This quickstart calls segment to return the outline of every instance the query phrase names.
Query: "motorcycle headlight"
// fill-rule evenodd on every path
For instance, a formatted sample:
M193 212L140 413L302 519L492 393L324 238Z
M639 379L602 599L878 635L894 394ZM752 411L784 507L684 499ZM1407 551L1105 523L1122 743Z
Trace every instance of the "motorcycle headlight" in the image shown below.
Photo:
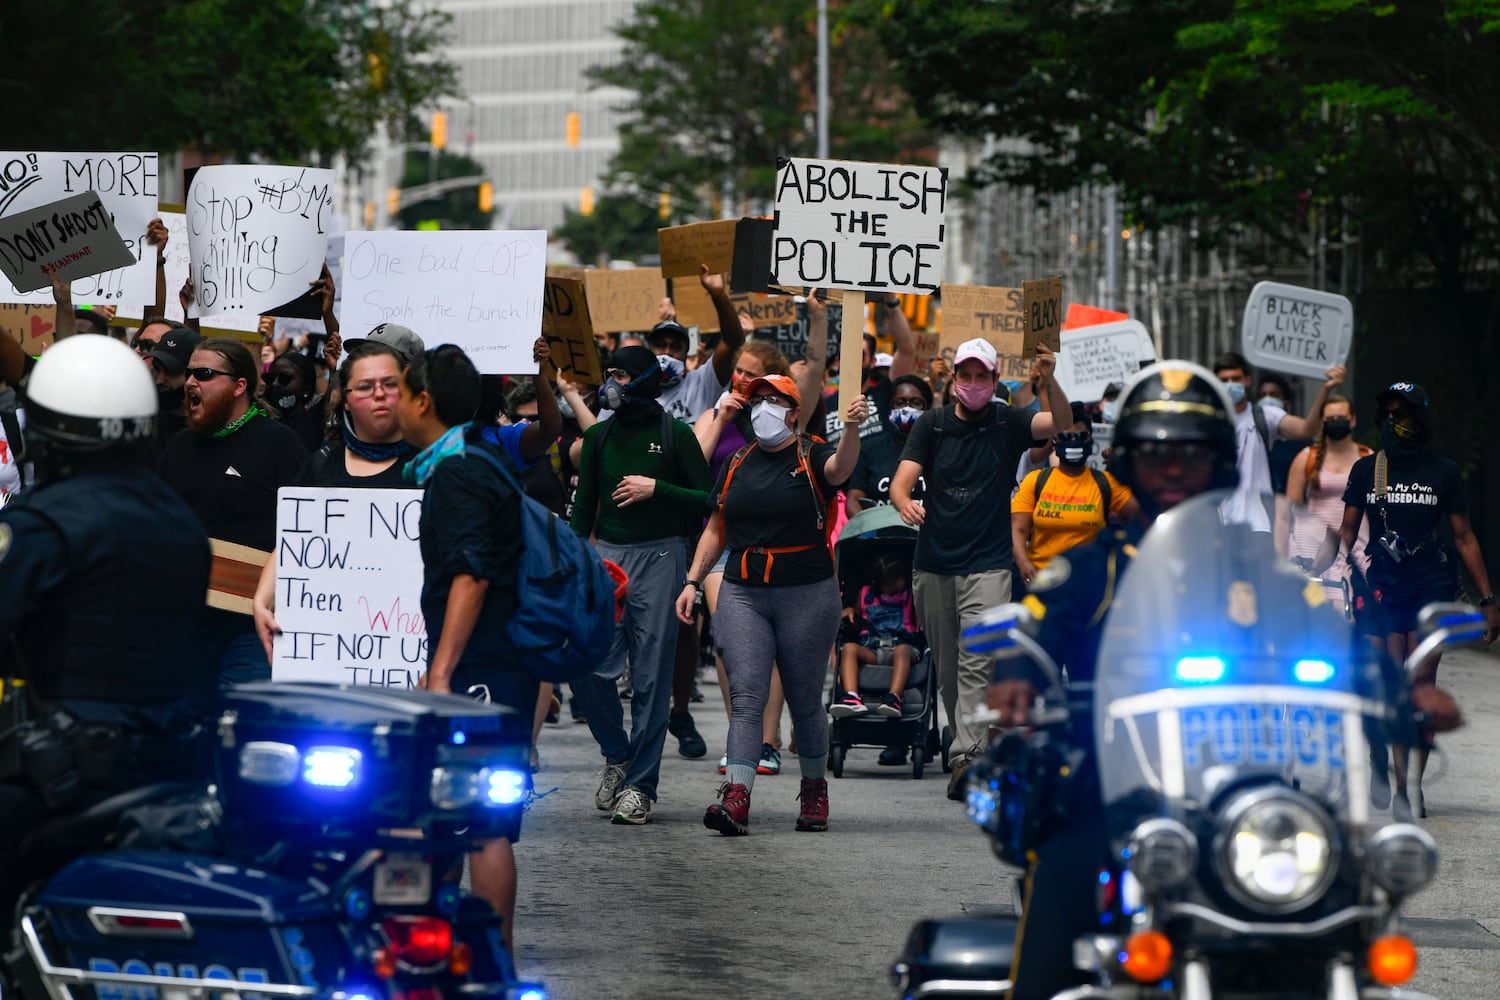
M1175 887L1186 881L1196 868L1198 856L1197 842L1188 829L1175 819L1158 818L1144 822L1133 831L1130 842L1129 870L1146 891L1156 891Z
M1413 824L1399 823L1386 826L1375 833L1370 842L1368 853L1368 864L1372 878L1395 897L1409 895L1428 885L1435 875L1438 861L1437 845L1431 835L1425 830Z
M1331 827L1324 811L1290 789L1275 787L1242 792L1225 807L1215 842L1217 867L1228 891L1240 902L1263 913L1290 913L1313 902L1324 893L1336 873L1335 850Z
M473 806L480 796L480 772L473 768L457 766L439 766L432 771L430 786L430 798L432 805L441 810L453 810Z
M966 776L967 782L966 802L968 816L987 833L994 833L997 828L999 803L999 783L998 776L987 760L976 760Z

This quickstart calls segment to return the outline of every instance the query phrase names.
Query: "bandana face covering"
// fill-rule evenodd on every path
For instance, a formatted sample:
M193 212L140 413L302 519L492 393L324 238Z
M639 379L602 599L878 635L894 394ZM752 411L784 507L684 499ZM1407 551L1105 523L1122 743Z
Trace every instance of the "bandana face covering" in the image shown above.
M369 443L357 437L346 412L343 421L343 438L346 450L368 461L382 461L404 457L411 453L411 446L404 441Z
M465 437L472 423L464 423L450 428L431 445L417 454L403 469L403 478L416 483L419 486L425 486L432 477L440 463L447 458L465 455Z

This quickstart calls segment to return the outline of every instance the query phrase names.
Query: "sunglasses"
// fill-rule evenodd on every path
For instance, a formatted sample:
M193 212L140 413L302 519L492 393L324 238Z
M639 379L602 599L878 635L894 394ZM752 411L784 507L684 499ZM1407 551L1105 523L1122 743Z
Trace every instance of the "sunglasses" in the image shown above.
M220 376L236 378L232 373L207 367L190 367L185 369L185 375L201 382L208 381Z
M159 341L147 339L138 339L134 345L134 349L139 353L144 355L154 351Z
M272 386L283 387L292 385L298 381L298 376L292 373L284 372L278 372L273 374L268 374L265 378L266 383Z

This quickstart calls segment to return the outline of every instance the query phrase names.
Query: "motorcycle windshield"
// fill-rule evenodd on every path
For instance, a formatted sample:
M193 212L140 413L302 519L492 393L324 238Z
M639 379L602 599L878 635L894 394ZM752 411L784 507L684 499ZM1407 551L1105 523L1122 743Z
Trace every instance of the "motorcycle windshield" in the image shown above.
M1216 805L1227 791L1250 781L1279 780L1323 802L1331 814L1357 826L1370 818L1370 741L1382 739L1387 713L1381 665L1324 596L1323 589L1274 556L1270 535L1220 523L1221 494L1209 494L1181 504L1156 521L1124 574L1105 623L1098 661L1094 711L1101 785L1111 834L1119 838L1148 817L1167 816L1188 823Z

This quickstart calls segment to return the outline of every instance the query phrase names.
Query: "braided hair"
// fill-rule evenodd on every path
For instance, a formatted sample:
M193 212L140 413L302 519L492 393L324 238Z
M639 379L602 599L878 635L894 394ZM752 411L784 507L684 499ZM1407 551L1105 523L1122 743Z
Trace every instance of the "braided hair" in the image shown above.
M1327 436L1321 429L1313 446L1313 454L1310 458L1309 467L1302 502L1306 505L1313 489L1321 488L1320 473L1325 461L1328 443ZM1341 394L1331 393L1327 398L1320 413L1320 418L1329 404L1338 403L1350 404L1350 400Z

